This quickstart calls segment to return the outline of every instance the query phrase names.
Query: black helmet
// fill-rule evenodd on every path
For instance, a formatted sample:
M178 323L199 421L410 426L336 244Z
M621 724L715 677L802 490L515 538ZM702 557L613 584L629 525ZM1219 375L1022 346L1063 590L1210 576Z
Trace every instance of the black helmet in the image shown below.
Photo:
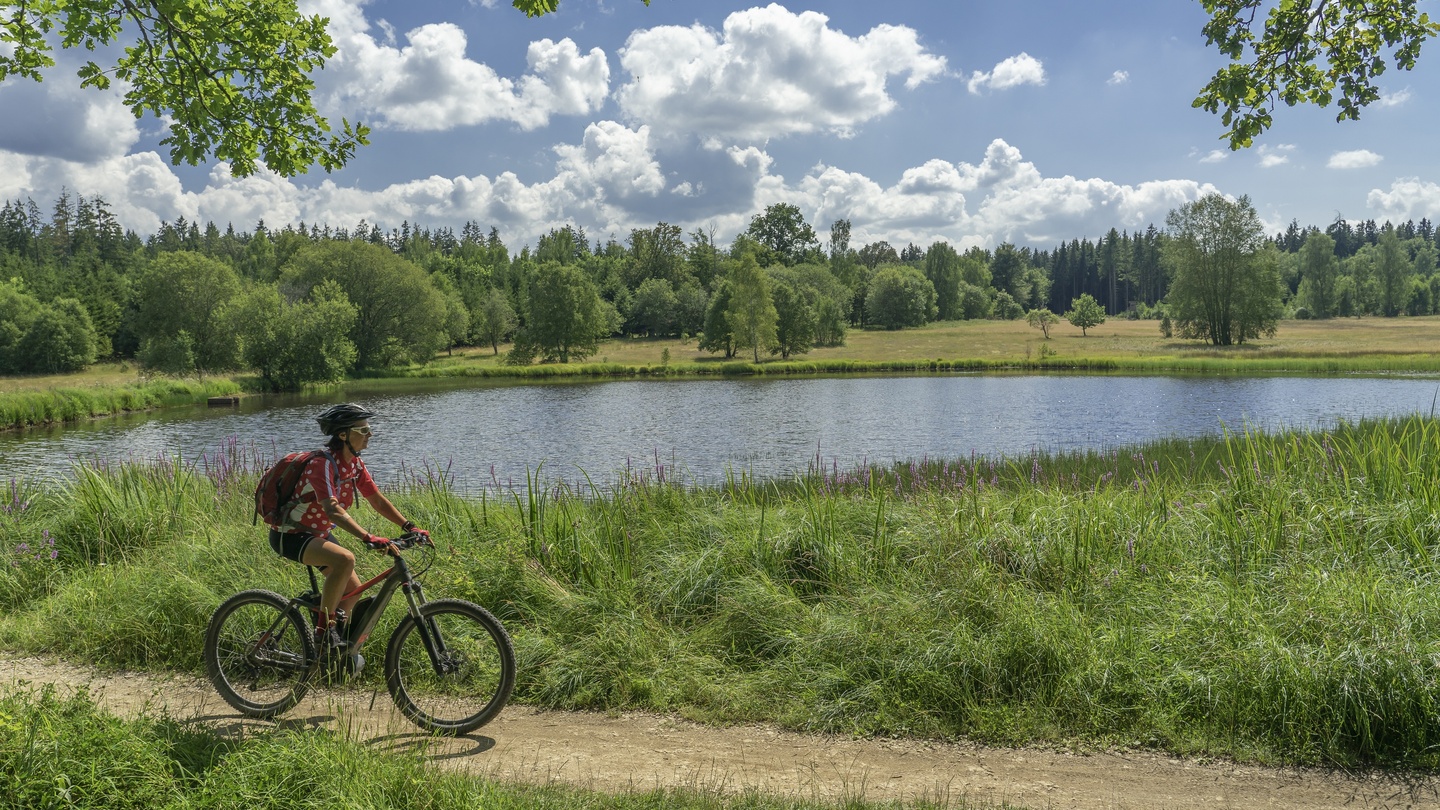
M376 414L358 405L349 403L332 406L315 417L323 433L328 436L332 436L376 415Z

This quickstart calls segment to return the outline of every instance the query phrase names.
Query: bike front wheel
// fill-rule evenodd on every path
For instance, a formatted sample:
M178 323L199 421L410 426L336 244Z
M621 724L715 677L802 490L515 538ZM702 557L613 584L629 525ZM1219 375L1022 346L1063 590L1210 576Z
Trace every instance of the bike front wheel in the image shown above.
M204 642L203 655L208 677L226 703L247 716L259 718L273 717L293 707L305 695L311 670L310 663L316 656L312 635L303 617L283 596L267 590L248 590L234 595L221 604L211 617Z
M462 600L442 599L421 606L419 620L409 615L400 623L388 642L385 663L387 686L397 707L411 720L424 729L447 734L465 734L491 721L505 705L514 687L516 668L512 644L500 621L482 607Z

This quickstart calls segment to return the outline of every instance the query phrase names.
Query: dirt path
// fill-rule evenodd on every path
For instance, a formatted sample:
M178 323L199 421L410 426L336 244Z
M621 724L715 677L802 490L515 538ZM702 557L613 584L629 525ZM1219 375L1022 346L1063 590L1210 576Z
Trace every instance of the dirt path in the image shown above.
M1145 753L1080 755L1032 749L1015 750L911 741L865 740L793 733L765 727L710 728L667 717L639 714L607 715L541 711L513 705L480 733L455 740L435 740L420 733L393 710L386 692L319 692L288 713L283 724L327 728L384 751L423 750L436 766L505 779L564 783L611 792L662 786L733 790L755 789L774 794L812 798L862 797L876 801L926 798L1010 803L1036 808L1440 808L1440 776L1400 779L1384 774L1349 775L1331 771L1271 768L1181 760ZM270 725L240 718L203 682L188 677L101 673L62 662L25 658L0 660L0 689L21 682L70 686L88 684L98 702L119 715L165 709L174 717L199 719L225 732Z

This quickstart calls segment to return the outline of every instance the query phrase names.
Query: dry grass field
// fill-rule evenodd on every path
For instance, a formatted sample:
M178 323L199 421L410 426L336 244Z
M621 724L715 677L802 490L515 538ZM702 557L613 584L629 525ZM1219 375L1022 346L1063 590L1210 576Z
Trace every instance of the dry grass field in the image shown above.
M133 362L106 362L96 364L82 372L74 373L42 375L0 376L0 393L10 393L26 391L41 391L59 388L83 388L114 387L128 385L137 385L143 382L139 369Z
M1051 328L1049 340L1022 321L976 321L944 322L901 331L851 330L843 347L819 348L795 359L816 361L855 360L868 362L945 360L1027 361L1048 358L1058 361L1113 360L1125 365L1159 363L1169 359L1209 358L1243 367L1246 361L1279 358L1335 359L1372 357L1414 358L1417 370L1433 367L1422 359L1440 358L1440 316L1282 322L1275 337L1223 349L1192 340L1166 339L1160 334L1157 321L1113 319L1089 331L1088 337L1064 321ZM698 350L695 340L622 338L602 342L596 355L586 361L653 367L667 360L672 364L705 364L725 362L723 356ZM59 389L110 388L143 383L136 364L103 362L81 373L0 377L0 394ZM498 366L509 346L502 344L498 357L489 347L469 347L438 356L430 365L441 368ZM1397 363L1377 363L1375 369L1396 367ZM762 354L761 360L777 359Z
M1042 351L1059 360L1104 359L1128 360L1203 357L1232 360L1281 357L1334 358L1374 355L1440 354L1440 316L1423 317L1340 319L1324 321L1283 321L1275 337L1226 348L1214 348L1200 341L1163 338L1157 321L1112 319L1082 335L1080 330L1063 321L1051 328L1049 340L1022 321L975 321L945 322L899 331L851 330L843 347L818 348L803 357L808 360L967 360L1022 361L1042 357ZM591 361L638 365L659 365L667 348L671 364L721 362L724 357L697 349L695 340L622 338L605 341ZM498 363L490 348L457 350L454 358L440 358L436 364L460 363L485 365ZM501 358L508 347L501 345Z

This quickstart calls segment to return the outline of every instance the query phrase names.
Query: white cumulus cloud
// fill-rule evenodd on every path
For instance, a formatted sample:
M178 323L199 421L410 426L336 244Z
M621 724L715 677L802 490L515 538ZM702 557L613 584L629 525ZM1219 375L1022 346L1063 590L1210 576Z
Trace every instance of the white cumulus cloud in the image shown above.
M72 78L74 67L62 56L51 73L53 80L42 83L13 76L0 84L0 149L26 154L86 162L121 156L139 140L140 135L135 118L122 101L124 89L117 86L105 91L82 88Z
M1378 101L1374 102L1375 106L1383 108L1399 106L1408 102L1412 95L1411 91L1408 87L1401 90L1383 95Z
M509 121L527 130L545 126L554 115L583 115L599 110L609 93L609 66L604 52L597 48L583 54L574 41L544 39L528 44L528 72L517 80L501 76L491 67L466 57L468 38L461 28L448 22L423 25L405 33L406 45L397 48L393 29L383 21L378 24L384 34L378 39L372 35L363 4L337 0L307 0L301 7L307 13L320 13L330 18L329 30L338 51L316 77L321 106L327 114L368 119L378 115L378 125L400 130L421 131L445 130L492 121Z
M262 169L249 177L236 178L225 163L215 166L201 189L186 191L170 167L153 151L108 159L91 164L0 152L0 196L52 200L62 187L87 196L102 194L124 226L145 234L178 217L250 229L261 218L272 228L303 221L351 228L362 220L387 229L406 222L457 228L468 220L495 227L512 246L529 243L552 228L574 223L597 237L616 236L665 220L688 230L714 227L722 242L743 231L752 216L776 201L795 204L818 230L841 218L851 219L856 245L875 240L926 245L942 238L958 246L994 246L1004 241L1046 247L1080 236L1097 237L1112 227L1134 230L1162 221L1170 209L1217 189L1184 178L1123 185L1100 178L1048 177L1006 140L994 139L976 163L928 159L884 181L839 166L817 165L792 180L776 173L776 162L760 147L711 144L657 146L648 128L603 121L588 126L580 143L557 145L551 175L527 183L508 170L495 176L429 176L376 188L343 187L328 178L307 187ZM1372 198L1372 206L1398 205L1418 198L1409 186L1396 185L1393 202ZM1440 190L1431 184L1428 192L1440 209Z
M1042 62L1023 52L999 62L990 72L975 71L966 83L971 93L978 94L984 89L1003 90L1026 84L1041 85L1045 84L1045 74Z
M1372 189L1367 196L1367 203L1376 213L1378 218L1399 222L1424 218L1440 219L1440 185L1432 181L1423 181L1416 177L1393 180L1390 190Z
M1336 169L1354 169L1371 167L1377 165L1383 160L1382 156L1372 151L1364 149L1341 151L1332 154L1327 163L1327 168Z
M1260 146L1258 151L1260 168L1267 169L1286 164L1290 161L1289 155L1296 147L1292 144L1279 144L1274 146L1266 145Z
M1116 70L1107 81L1107 84L1114 86L1128 83L1130 78L1128 71L1122 70Z
M1199 163L1205 163L1210 164L1223 162L1228 158L1229 154L1226 150L1216 149L1211 151L1199 159Z
M687 27L663 26L635 31L619 53L624 72L632 78L615 95L627 118L667 134L700 134L732 140L753 141L800 133L825 132L848 135L861 124L892 111L897 103L890 93L891 82L900 76L909 90L945 74L946 59L928 52L919 42L915 29L882 24L855 38L830 27L827 15L811 11L797 14L774 4L730 14L719 32L698 24Z

